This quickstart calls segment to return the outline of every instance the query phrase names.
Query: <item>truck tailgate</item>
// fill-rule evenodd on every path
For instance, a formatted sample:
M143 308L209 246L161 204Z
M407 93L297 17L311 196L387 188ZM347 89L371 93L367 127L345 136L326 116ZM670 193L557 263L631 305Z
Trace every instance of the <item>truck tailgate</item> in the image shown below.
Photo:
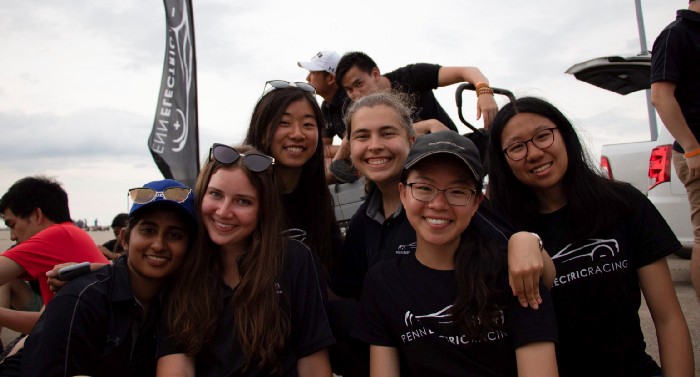
M655 147L656 141L644 141L638 142L614 144L603 145L601 151L601 157L606 157L608 160L612 177L615 180L628 182L645 194L647 194L649 184L648 173L651 150Z

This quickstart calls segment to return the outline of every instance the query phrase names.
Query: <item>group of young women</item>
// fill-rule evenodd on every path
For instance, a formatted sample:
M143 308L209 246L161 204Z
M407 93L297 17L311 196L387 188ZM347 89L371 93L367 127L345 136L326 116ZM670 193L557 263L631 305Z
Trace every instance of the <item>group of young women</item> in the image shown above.
M415 138L408 107L396 93L373 93L351 104L346 121L353 164L370 183L366 201L351 221L343 246L325 181L321 137L323 120L311 85L275 80L256 105L244 146L213 145L193 191L171 180L153 182L133 191L129 225L122 236L126 256L65 286L47 309L17 357L23 375L150 375L167 376L332 376L328 349L335 341L329 322L327 291L361 299L352 335L369 344L369 372L371 376L427 375L534 376L578 375L657 376L692 376L693 359L688 332L664 258L680 245L651 204L627 185L604 180L593 169L571 123L552 105L536 98L522 98L504 106L492 124L488 151L490 201L484 197L484 170L476 147L467 139L449 130ZM640 287L648 303L657 328L662 369L647 355L639 323ZM543 281L554 282L550 293L540 281L540 267L545 265Z

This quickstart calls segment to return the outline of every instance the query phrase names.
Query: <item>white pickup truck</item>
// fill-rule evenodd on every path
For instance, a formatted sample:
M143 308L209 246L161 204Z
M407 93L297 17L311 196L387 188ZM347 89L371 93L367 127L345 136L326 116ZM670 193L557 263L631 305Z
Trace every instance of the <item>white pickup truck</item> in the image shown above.
M676 254L688 259L694 242L688 201L685 189L677 177L671 158L671 149L674 139L663 125L657 128L658 136L657 140L603 145L601 151L601 167L611 179L629 182L648 196L665 219L683 246L682 250ZM649 53L627 57L614 56L598 58L576 64L565 72L575 75L577 79L623 95L640 90L649 89L650 61Z

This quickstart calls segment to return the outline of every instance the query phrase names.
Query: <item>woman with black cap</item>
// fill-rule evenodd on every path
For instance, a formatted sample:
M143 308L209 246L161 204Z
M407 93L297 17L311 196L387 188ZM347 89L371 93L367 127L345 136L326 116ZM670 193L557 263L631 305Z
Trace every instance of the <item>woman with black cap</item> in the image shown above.
M482 186L483 170L477 148L471 141L451 131L442 131L417 138L406 159L399 186L399 196L407 217L416 234L416 249L412 254L379 263L369 270L366 277L359 323L353 334L370 344L370 376L400 376L409 371L413 375L468 376L557 376L554 346L556 339L556 322L547 289L540 287L541 301L538 311L523 307L509 290L507 266L503 246L486 237L470 223L483 199Z

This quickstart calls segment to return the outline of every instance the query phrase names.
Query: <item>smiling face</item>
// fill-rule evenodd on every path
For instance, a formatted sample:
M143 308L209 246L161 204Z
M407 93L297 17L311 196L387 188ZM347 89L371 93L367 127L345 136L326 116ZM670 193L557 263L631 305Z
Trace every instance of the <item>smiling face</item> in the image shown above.
M244 171L236 167L221 168L212 175L202 199L201 212L202 221L213 243L220 246L224 249L242 252L247 246L251 235L257 226L258 214L260 203L259 194Z
M314 154L317 147L319 135L319 131L314 110L307 100L303 98L299 100L291 103L286 109L272 137L271 150L271 154L279 165L290 168L301 168Z
M401 201L405 209L407 218L415 230L419 247L440 247L446 250L456 250L462 234L469 224L479 205L483 199L483 195L479 192L464 206L451 205L447 200L443 191L439 192L435 198L429 202L420 201L414 198L409 187L405 184L401 183L399 187ZM435 155L420 162L408 173L406 183L426 183L434 186L440 190L452 188L478 189L467 167L454 158L443 155Z
M568 167L568 157L563 139L557 128L554 132L554 140L551 146L541 149L535 146L531 142L527 144L527 154L525 158L515 161L505 156L505 158L515 177L524 184L540 194L554 193L561 194L563 190L563 179ZM501 135L501 145L503 149L515 142L522 142L530 139L540 131L549 128L556 128L555 124L547 118L534 113L520 113L513 116L506 124Z
M350 136L350 144L351 158L354 166L360 174L379 185L397 181L401 175L413 138L408 136L408 130L400 122L400 118L394 109L383 105L371 107L362 107L351 118L352 128Z
M128 240L125 244L125 249L128 249L128 267L135 286L137 281L149 281L166 279L180 267L187 251L190 241L189 225L180 211L166 207L161 207L157 210L149 210L142 216L128 233Z

